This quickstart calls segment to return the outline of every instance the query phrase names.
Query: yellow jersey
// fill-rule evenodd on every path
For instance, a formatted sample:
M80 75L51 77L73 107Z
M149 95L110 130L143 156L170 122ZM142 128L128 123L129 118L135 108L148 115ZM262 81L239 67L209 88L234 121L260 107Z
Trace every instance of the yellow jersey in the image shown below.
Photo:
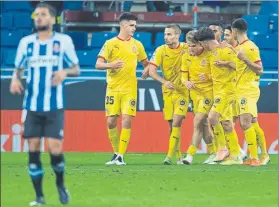
M213 93L214 95L219 94L235 94L236 90L236 72L234 69L227 67L221 67L215 66L214 62L217 61L223 61L236 62L236 55L234 51L228 47L224 47L226 48L215 48L214 50L210 51L210 58L211 75L213 83Z
M163 76L165 80L170 81L174 84L175 89L167 89L163 84L162 89L163 93L184 93L187 89L183 84L181 81L181 69L182 57L187 51L187 44L185 43L180 43L177 48L173 49L166 45L163 45L157 48L154 53L150 61L150 64L152 64L156 66L161 68Z
M209 58L210 53L207 51L202 51L201 55L195 56L191 56L187 53L184 54L182 58L182 69L181 67L182 72L188 72L188 80L194 83L196 87L191 90L196 90L201 93L203 94L208 92L212 92L213 88L213 83L211 77L211 70ZM199 76L200 74L204 74L207 78L208 79L204 81L200 80Z
M237 84L237 94L240 93L240 94L259 93L259 83L260 77L245 64L244 62L237 58L236 64ZM260 54L259 49L252 41L248 40L247 40L239 44L236 48L236 50L241 50L245 53L249 60L255 63L260 62L261 62Z
M137 86L137 82L136 71L138 61L141 61L147 59L147 55L141 42L131 37L131 38L125 41L118 37L114 37L113 39L107 40L97 57L105 59L109 63L115 61L120 60L124 62L123 68L117 69L107 69L107 84L108 89L116 91L127 91L136 90Z

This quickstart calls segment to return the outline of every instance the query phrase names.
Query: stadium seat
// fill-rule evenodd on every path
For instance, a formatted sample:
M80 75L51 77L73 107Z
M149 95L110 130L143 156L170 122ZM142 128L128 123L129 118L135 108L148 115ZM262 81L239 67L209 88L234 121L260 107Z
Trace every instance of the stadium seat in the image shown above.
M253 39L253 40L257 46L261 49L269 49L278 50L278 34L274 33L275 34L261 35L263 34L255 35Z
M268 16L270 17L270 30L273 32L278 32L278 14L276 14Z
M145 49L151 49L152 47L152 34L148 32L136 32L133 37L138 40L142 43Z
M64 4L64 10L75 10L77 11L82 9L83 1L65 1Z
M72 39L76 49L80 49L80 50L84 49L88 49L88 36L87 32L69 32L65 33L68 34Z
M243 18L247 21L248 25L248 31L253 32L251 31L256 31L262 34L267 34L269 30L269 16L267 15L250 15L246 16L243 16Z
M12 29L13 25L13 15L8 13L3 13L1 16L1 30L2 28L7 29Z
M3 66L6 67L14 67L14 62L16 54L16 49L3 49Z
M77 55L79 59L79 63L81 67L92 68L96 67L95 66L96 60L97 60L97 56L99 52L99 50L79 50L78 52L77 50Z
M4 12L17 11L31 11L29 12L33 11L33 7L32 9L31 5L29 1L7 1L3 2L3 10Z
M18 31L11 31L5 30L1 30L1 46L8 47L13 47L17 48L19 42L23 35L22 32Z
M274 1L262 1L261 3L261 7L259 11L259 14L262 15L278 14L278 2Z
M14 16L14 25L15 27L20 29L21 28L32 28L33 26L33 20L31 18L31 14L27 13L23 14L18 14Z
M114 37L117 36L117 33L113 32L93 32L92 34L91 47L96 48L100 48L104 45L105 41Z
M164 37L164 33L162 32L158 32L157 34L156 32L155 42L155 46L157 47L161 45L165 44ZM180 42L183 42L185 39L185 34L182 33L180 36Z
M264 68L277 68L278 70L278 51L268 50L261 50L261 53L260 53L262 61Z

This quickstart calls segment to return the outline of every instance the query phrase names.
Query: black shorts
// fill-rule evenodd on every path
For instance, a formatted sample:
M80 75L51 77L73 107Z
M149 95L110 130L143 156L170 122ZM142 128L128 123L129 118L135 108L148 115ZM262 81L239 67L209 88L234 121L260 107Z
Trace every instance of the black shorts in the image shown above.
M42 138L42 137L46 138L50 138L63 139L64 131L64 110L62 109L58 109L60 110L56 110L45 112L41 112L27 111L26 117L24 121L24 128L23 137L26 138L35 138L37 137Z

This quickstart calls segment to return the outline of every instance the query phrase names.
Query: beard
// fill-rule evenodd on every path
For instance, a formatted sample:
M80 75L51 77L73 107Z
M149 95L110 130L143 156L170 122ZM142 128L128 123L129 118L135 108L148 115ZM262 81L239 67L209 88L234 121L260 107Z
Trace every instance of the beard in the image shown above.
M45 26L36 26L36 31L40 32L41 31L45 31L49 30L50 27L47 25L43 25Z

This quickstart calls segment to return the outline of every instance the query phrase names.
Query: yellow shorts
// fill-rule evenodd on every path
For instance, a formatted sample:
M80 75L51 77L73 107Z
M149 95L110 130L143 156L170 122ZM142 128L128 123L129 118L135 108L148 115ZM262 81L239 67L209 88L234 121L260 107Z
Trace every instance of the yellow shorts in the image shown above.
M108 90L106 91L105 104L106 116L111 116L123 114L134 116L136 116L137 96L137 90L121 92Z
M243 97L238 97L236 103L237 101L236 107L239 113L238 113L239 115L249 113L247 114L251 114L254 117L258 117L257 104L259 97L260 96L253 96L255 97L249 96L241 96Z
M193 110L194 114L198 113L198 112L209 115L208 114L212 106L213 102L213 93L201 94L194 90L191 90L190 93L190 99L192 100L193 106Z
M232 120L233 116L233 107L234 99L230 97L223 96L219 96L217 95L215 96L214 97L214 103L211 110L217 112L220 116L220 121L231 120Z
M174 114L179 115L185 116L186 117L188 109L189 103L189 98L182 94L163 94L164 106L163 113L164 111L164 119L167 120L172 120Z
M232 105L232 113L233 117L239 117L239 109L238 105L236 101L234 101L234 103Z

